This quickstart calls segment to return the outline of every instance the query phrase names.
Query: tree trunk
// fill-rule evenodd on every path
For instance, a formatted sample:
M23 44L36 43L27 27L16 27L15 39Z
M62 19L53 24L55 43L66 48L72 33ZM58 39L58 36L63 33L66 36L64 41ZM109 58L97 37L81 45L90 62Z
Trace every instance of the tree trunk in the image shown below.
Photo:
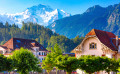
M32 73L33 74L34 74L33 70Z
M66 72L66 74L71 74L71 72Z
M56 74L57 74L58 70L56 67Z
M110 72L107 73L110 74Z
M49 72L47 73L49 74Z

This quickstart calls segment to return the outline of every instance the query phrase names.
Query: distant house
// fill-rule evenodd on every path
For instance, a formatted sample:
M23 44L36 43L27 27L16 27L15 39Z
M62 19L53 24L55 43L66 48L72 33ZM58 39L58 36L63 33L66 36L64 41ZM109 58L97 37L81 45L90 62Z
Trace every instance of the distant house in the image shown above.
M0 53L8 57L9 55L13 55L12 54L11 52L15 50L18 50L22 47L31 51L40 61L41 63L43 59L47 54L48 52L41 44L40 45L37 41L28 39L16 38L11 38L11 39L6 42L6 43L1 46L0 47Z
M79 58L81 56L85 55L100 56L106 56L110 58L114 58L116 59L120 58L120 37L119 39L117 35L116 37L113 33L99 30L93 29L85 36L85 37L81 43L82 44L80 44L75 48L74 49L72 52L74 52L76 57ZM80 70L77 70L77 73L82 74L84 74L84 72ZM101 72L96 73L99 74L108 74L103 71ZM113 72L110 73L113 74Z

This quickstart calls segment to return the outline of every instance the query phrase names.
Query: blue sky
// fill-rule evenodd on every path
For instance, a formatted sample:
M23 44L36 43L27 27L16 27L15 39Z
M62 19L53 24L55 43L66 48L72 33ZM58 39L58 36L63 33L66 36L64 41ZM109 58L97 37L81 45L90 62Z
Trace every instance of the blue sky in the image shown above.
M76 14L80 14L87 10L87 8L88 8L95 5L99 5L103 7L108 7L106 6L120 3L120 0L0 0L0 14L9 13L15 13L19 12L17 13L24 11L25 9L34 5L43 4L48 5L54 9L59 8L57 9L62 9L67 12L72 14L72 15Z

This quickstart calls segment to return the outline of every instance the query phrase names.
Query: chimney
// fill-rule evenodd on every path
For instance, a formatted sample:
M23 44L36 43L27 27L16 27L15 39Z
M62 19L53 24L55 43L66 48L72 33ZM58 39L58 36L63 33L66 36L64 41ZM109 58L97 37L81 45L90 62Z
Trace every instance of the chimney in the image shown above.
M119 39L117 35L116 38L116 46L118 46Z

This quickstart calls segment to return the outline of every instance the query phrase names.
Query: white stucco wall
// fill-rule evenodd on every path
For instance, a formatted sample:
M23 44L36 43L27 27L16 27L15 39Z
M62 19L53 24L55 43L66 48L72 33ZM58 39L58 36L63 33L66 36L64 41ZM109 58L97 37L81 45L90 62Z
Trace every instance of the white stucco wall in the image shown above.
M86 39L83 44L83 51L81 53L77 54L76 53L77 58L81 56L82 55L92 55L101 56L103 53L101 49L101 43L97 38L93 37ZM89 44L93 42L97 44L96 47L98 48L94 49L90 49L89 47Z
M0 51L3 51L3 54L7 51L3 48L1 47L0 46Z
M112 55L113 54L107 54L105 55L109 58L113 58Z
M42 60L45 59L43 58L47 56L44 54L47 54L47 51L39 51L40 55L38 53L40 62L42 62ZM43 56L42 54L43 52Z
M32 48L36 51L32 53L37 57L38 57L39 60L41 63L44 58L45 56L46 58L47 51L39 51L39 47L34 47ZM39 54L40 52L40 56Z

